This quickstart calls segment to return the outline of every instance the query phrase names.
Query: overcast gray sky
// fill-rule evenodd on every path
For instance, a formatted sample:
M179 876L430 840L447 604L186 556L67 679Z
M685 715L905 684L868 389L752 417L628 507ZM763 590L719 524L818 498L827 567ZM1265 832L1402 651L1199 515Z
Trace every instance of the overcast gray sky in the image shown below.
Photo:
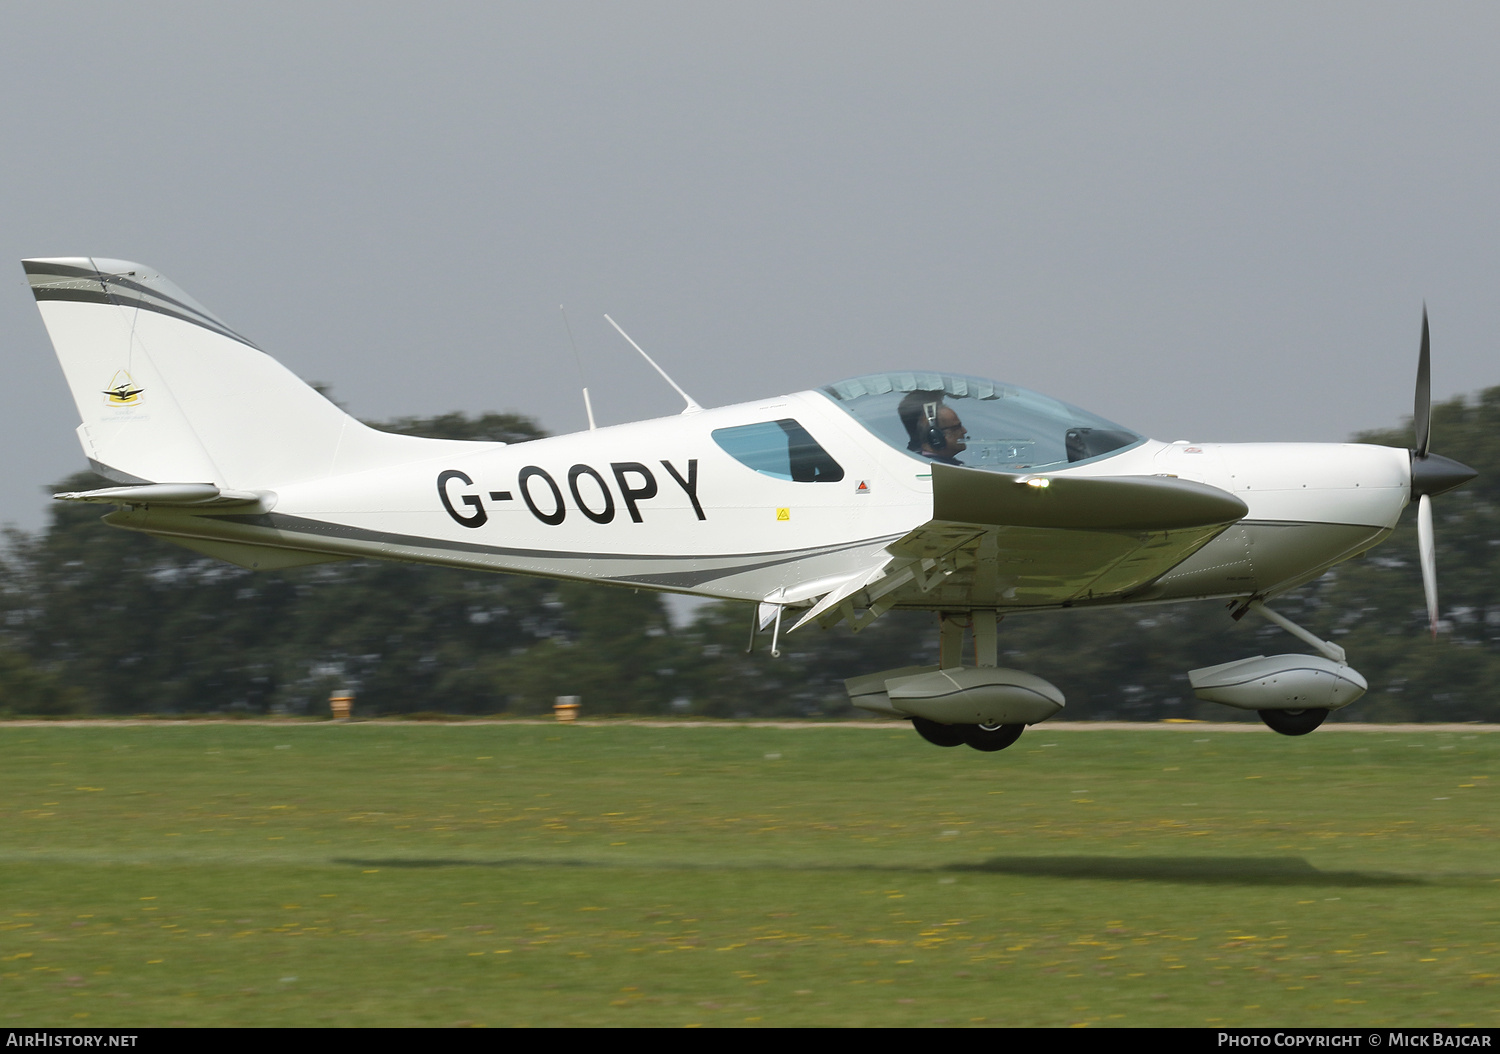
M1335 440L1409 415L1422 300L1432 309L1437 398L1500 384L1492 334L1500 331L1500 7L1483 4L756 3L314 4L4 3L0 50L0 256L108 255L154 266L305 378L327 382L350 411L366 419L492 409L525 411L556 432L584 426L577 371L557 307L566 303L601 424L677 412L682 403L601 319L608 311L704 406L797 390L872 370L918 366L984 375L1037 389L1166 440ZM47 510L41 487L85 465L72 431L78 420L17 263L0 291L9 398L0 421L0 522L39 527Z

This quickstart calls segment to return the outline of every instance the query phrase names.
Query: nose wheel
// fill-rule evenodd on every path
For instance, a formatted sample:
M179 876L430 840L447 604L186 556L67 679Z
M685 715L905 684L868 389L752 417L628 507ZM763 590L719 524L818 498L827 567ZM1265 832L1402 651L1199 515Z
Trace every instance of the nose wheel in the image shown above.
M1291 736L1305 735L1317 729L1329 715L1329 709L1311 708L1300 710L1258 710L1259 716L1268 727L1281 734Z
M926 741L942 747L950 747L965 744L983 752L992 752L1004 749L1014 743L1026 728L1025 724L995 725L971 724L945 724L914 716L911 721L914 728Z

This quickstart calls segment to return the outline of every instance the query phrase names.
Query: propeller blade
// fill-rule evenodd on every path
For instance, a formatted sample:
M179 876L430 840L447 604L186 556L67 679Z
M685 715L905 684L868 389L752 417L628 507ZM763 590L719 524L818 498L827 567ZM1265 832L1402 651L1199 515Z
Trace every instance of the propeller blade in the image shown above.
M1418 538L1419 556L1431 632L1435 640L1437 635L1438 603L1435 564L1435 545L1431 497L1424 493L1420 498L1418 509Z
M1430 446L1431 432L1430 355L1430 340L1427 313L1424 303L1422 333L1414 404L1413 425L1415 436L1415 457L1419 459L1426 457Z

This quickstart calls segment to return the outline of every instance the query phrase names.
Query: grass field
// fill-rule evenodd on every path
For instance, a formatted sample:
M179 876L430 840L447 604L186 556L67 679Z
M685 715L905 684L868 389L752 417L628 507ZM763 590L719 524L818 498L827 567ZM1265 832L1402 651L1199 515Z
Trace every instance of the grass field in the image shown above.
M290 1025L1500 1025L1499 732L1323 731L1301 739L1184 726L1113 732L1037 727L1000 755L930 747L911 733L842 728L475 724L182 724L89 727L0 726L0 1018L7 1026Z

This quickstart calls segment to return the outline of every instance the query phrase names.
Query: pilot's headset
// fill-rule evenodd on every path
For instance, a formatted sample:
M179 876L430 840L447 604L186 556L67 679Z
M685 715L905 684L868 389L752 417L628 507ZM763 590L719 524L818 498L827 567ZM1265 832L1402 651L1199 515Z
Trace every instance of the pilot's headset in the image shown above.
M925 440L927 447L934 451L942 451L946 449L948 444L944 432L937 426L937 417L940 403L934 401L923 403L923 412L927 425Z

